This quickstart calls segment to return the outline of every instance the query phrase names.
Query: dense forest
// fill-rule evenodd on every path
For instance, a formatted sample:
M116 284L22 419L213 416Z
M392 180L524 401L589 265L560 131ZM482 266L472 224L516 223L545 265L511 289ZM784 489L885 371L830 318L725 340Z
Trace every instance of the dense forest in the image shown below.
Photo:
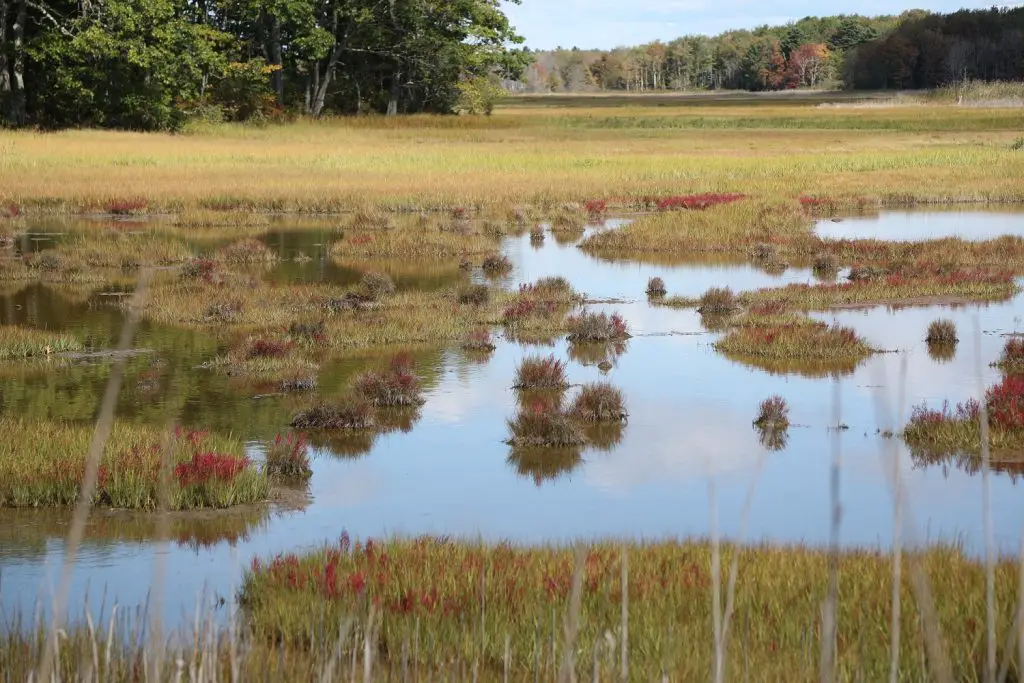
M44 127L103 126L137 129L173 129L189 119L232 120L372 111L389 114L416 112L450 112L456 107L487 109L500 79L517 78L529 61L498 0L0 0L0 122Z
M526 92L581 92L601 90L643 91L713 89L776 90L789 88L845 85L857 89L928 88L965 80L1021 80L1024 76L1024 7L1008 9L964 10L944 16L914 9L897 16L867 17L852 15L805 18L785 26L730 31L714 37L686 36L667 43L658 42L609 50L562 49L533 52L533 61L515 87Z

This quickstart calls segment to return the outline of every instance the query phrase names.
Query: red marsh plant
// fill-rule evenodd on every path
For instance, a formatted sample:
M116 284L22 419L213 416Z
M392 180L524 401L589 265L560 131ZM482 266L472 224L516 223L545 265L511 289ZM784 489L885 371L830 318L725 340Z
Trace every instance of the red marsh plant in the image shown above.
M310 462L308 441L305 434L289 433L286 437L278 433L272 442L267 446L266 455L266 470L268 475L292 479L307 479L311 477L312 473Z
M176 466L174 470L174 475L182 487L203 485L213 480L229 483L251 465L248 458L210 452L204 452L193 455L192 459Z
M486 329L480 328L472 331L466 335L461 345L464 350L475 352L490 352L496 349L491 333Z
M521 408L515 418L507 422L510 436L507 443L517 448L564 448L581 445L586 441L583 433L573 422L570 417L562 408L560 402L556 404L546 401L537 401Z
M486 255L483 260L481 266L485 274L494 275L501 275L510 272L513 268L512 262L504 255L499 253Z
M587 214L591 219L598 220L602 219L607 212L607 202L604 200L590 200L585 203L584 208Z
M148 200L139 197L129 198L113 199L108 201L105 208L108 213L115 215L131 215L145 212L148 207Z
M372 404L361 396L351 396L334 403L317 405L296 414L293 418L290 426L297 429L340 430L364 430L374 427Z
M355 392L377 407L400 407L421 405L424 401L421 397L422 389L420 379L414 373L414 362L409 354L402 353L393 357L388 370L384 372L370 371L357 378L354 385Z
M682 210L701 210L716 206L728 204L744 199L745 195L738 193L705 193L699 194L666 197L656 200L656 206L659 211Z
M653 277L649 279L646 290L646 295L650 298L662 298L666 296L667 292L666 286L664 280L659 277Z
M20 216L21 212L19 205L12 203L8 203L4 208L4 216L8 218L16 218Z
M606 342L621 341L630 337L628 326L622 316L616 313L610 315L603 313L584 312L578 315L569 317L566 322L569 332L568 339L573 342Z
M621 391L607 382L597 382L584 385L576 396L569 411L570 416L574 419L584 423L597 423L620 422L628 417L625 407L625 400Z
M546 357L532 356L524 358L517 367L514 388L524 390L549 389L565 389L568 385L566 378L566 367L564 362L557 359L552 355Z
M260 338L251 342L246 354L248 358L282 358L286 357L291 353L295 346L295 342L291 340L273 340Z
M785 430L789 425L789 406L785 399L778 395L774 395L760 402L758 417L754 420L754 424L760 427L765 427Z
M930 409L923 404L914 408L909 423L902 434L908 445L933 457L948 457L954 455L977 456L980 446L980 427L981 405L977 400L970 399L951 409L949 402L944 402L940 410ZM987 390L984 398L989 420L991 445L994 450L1013 453L1016 458L1024 444L1024 377L1017 375L1007 375L998 383Z

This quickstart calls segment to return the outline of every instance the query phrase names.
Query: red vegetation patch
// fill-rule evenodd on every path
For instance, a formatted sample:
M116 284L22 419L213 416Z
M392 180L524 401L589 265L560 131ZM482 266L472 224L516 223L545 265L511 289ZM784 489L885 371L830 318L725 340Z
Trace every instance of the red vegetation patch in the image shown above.
M116 199L109 201L106 207L108 213L116 215L128 215L143 212L148 208L148 201L143 198L125 198L123 199Z
M9 218L17 218L21 214L21 210L18 205L13 203L9 203L4 209L4 215Z
M295 342L291 340L278 340L256 339L250 346L247 355L250 358L282 358L288 355L295 346Z
M584 207L590 218L600 218L604 216L607 210L607 203L603 200L591 200L586 202L585 207Z
M363 245L371 243L374 241L374 237L371 235L358 235L352 238L349 242L353 245Z
M715 206L729 204L744 199L745 195L741 193L705 193L699 194L665 197L656 200L656 206L659 211L678 210L702 210Z
M420 379L413 373L415 364L409 353L399 353L392 358L388 372L368 372L358 377L355 383L355 392L376 406L415 406L424 402L420 396L422 390Z
M195 453L191 460L175 467L174 474L182 486L201 485L213 480L218 480L226 483L232 481L250 465L247 457L239 457L211 452Z

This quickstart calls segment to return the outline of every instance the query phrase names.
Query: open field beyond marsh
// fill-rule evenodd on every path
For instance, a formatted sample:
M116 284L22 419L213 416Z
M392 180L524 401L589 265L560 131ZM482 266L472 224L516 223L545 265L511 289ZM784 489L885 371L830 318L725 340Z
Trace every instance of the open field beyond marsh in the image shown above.
M511 101L490 117L434 117L345 119L260 128L223 126L194 129L179 135L76 131L47 134L0 131L0 204L23 212L106 212L126 205L133 212L162 212L201 207L293 212L334 212L369 205L408 210L465 207L505 211L513 206L607 199L626 207L643 197L710 191L742 192L765 198L794 197L800 193L883 201L970 201L1023 199L1024 156L1010 148L1024 126L1021 109L979 109L936 106L865 108L820 107L775 99L724 107L695 106L682 97L672 106L603 106L600 98L590 98L584 107L556 100Z

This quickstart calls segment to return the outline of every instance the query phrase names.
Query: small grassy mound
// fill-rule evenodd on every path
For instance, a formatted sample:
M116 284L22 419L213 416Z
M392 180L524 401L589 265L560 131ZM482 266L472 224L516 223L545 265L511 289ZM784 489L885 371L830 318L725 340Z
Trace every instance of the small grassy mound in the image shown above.
M403 353L393 357L387 371L383 372L370 371L357 378L354 385L356 395L361 396L375 407L402 407L417 406L423 404L421 380L414 373L414 362L411 356Z
M396 292L396 287L391 277L382 273L371 272L364 275L360 281L359 292L371 300L376 301L392 295Z
M336 430L363 430L374 427L373 408L369 401L362 397L347 397L339 402L328 404L321 404L300 412L294 416L291 422L291 426L297 429Z
M666 285L663 279L659 277L653 277L649 279L646 289L646 295L651 298L661 298L667 295Z
M620 422L626 419L628 415L625 408L625 400L621 391L607 382L599 382L584 385L576 396L569 411L570 416L574 419L584 423L597 423Z
M26 359L60 353L82 351L82 345L76 338L70 335L59 333L53 333L25 327L12 325L0 325L0 362Z
M530 356L523 359L517 368L514 388L522 390L563 389L568 386L565 369L565 363L551 355L547 357Z
M74 505L78 497L94 426L0 417L0 429L7 437L0 444L0 507L37 507ZM244 453L244 445L240 440L192 430L177 429L170 438L168 455L172 468L168 492L170 509L222 508L265 500L269 492L269 482L266 473L254 467ZM159 486L166 436L160 430L116 421L101 461L92 505L131 509L156 509L160 503Z
M465 350L475 352L490 352L496 349L491 333L486 329L477 329L470 332L463 340L461 346Z
M957 330L953 321L946 319L941 319L930 322L929 326L926 341L929 345L948 346L952 346L958 343Z
M520 409L515 418L508 421L509 436L508 443L517 448L566 448L585 444L585 437L580 429L562 408L560 402L554 404L547 401L536 401Z
M738 309L739 305L736 297L730 288L726 287L723 288L715 287L709 289L700 297L699 302L698 311L703 314L725 314L730 313Z
M267 446L266 457L266 471L268 475L293 480L298 479L302 480L309 479L312 474L308 449L308 443L306 435L291 433L286 436L278 434L272 442Z
M786 430L789 425L789 406L785 399L778 395L774 395L762 401L759 407L759 412L754 424L760 427Z
M610 342L626 340L630 337L628 325L622 317L617 313L609 315L605 313L584 312L576 316L572 316L566 321L569 332L568 339L573 342Z
M809 320L794 322L769 322L763 325L750 325L733 329L714 345L718 350L729 355L783 359L834 360L859 359L869 355L875 351L851 328Z
M266 263L273 262L278 260L277 254L261 241L254 239L244 239L233 243L221 249L215 256L216 260L241 265Z
M498 253L494 253L486 256L482 262L481 267L485 274L492 275L503 275L509 273L513 268L513 264L505 255Z
M456 293L456 298L459 303L463 305L483 306L490 302L490 288L482 284L468 284L460 287Z
M999 359L995 364L998 367L1007 372L1018 373L1024 371L1024 338L1018 337L1011 337L1006 342L1003 350Z

